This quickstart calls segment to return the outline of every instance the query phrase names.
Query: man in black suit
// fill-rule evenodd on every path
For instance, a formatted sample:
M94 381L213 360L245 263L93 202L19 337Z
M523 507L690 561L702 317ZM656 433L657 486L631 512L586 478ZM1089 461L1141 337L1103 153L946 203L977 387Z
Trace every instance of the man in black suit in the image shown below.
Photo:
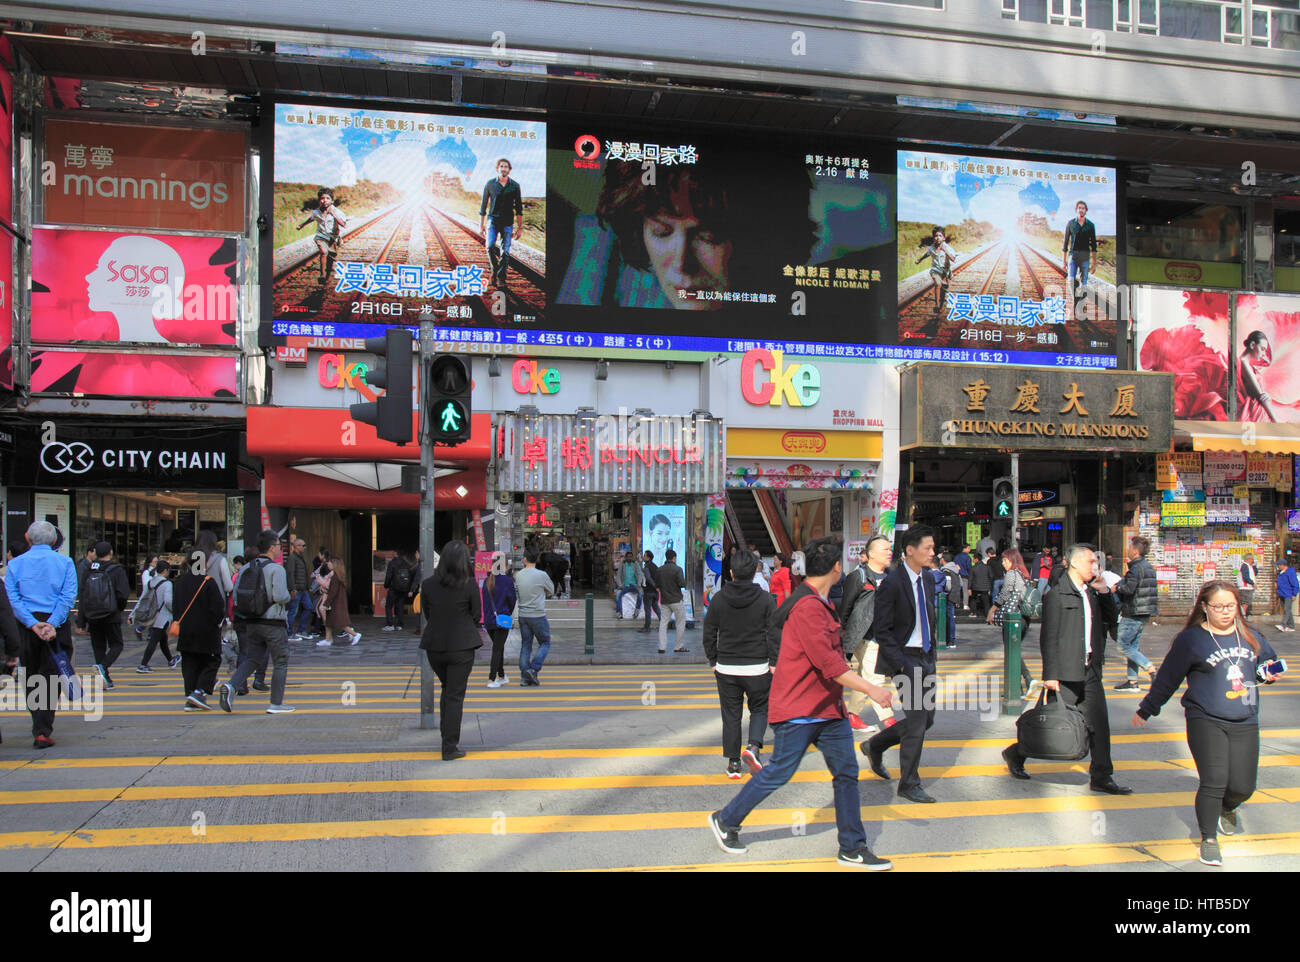
M934 555L933 530L921 524L904 531L899 539L904 561L887 575L876 591L873 633L879 647L878 670L891 676L904 675L911 695L903 701L904 720L880 732L860 747L874 773L885 780L891 779L881 760L884 750L899 744L901 771L897 795L916 802L929 803L936 801L921 788L918 771L926 731L933 725L935 711L932 698L924 697L935 686L937 635L937 616L934 583L928 572Z
M1043 600L1043 618L1039 636L1043 662L1043 684L1057 693L1065 704L1075 706L1082 712L1088 730L1090 753L1090 786L1092 790L1117 795L1132 794L1132 788L1119 785L1114 781L1110 747L1110 731L1102 675L1107 634L1113 633L1117 615L1113 603L1098 596L1109 591L1100 574L1098 561L1094 549L1087 544L1074 544L1064 554L1065 574ZM1013 744L1001 753L1012 775L1019 779L1029 779L1018 744Z

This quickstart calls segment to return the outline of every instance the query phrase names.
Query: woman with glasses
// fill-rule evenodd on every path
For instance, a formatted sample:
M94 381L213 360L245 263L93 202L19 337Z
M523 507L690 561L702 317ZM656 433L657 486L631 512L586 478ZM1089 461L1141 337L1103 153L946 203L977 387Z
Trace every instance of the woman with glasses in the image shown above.
M1277 677L1263 670L1278 659L1268 642L1251 630L1242 619L1238 591L1230 582L1215 580L1202 586L1184 629L1174 638L1149 691L1131 720L1139 728L1160 709L1186 679L1187 690L1182 698L1189 746L1201 781L1195 799L1195 811L1201 834L1200 861L1208 865L1223 865L1217 834L1231 835L1239 831L1239 807L1255 790L1259 755L1258 684L1270 684Z

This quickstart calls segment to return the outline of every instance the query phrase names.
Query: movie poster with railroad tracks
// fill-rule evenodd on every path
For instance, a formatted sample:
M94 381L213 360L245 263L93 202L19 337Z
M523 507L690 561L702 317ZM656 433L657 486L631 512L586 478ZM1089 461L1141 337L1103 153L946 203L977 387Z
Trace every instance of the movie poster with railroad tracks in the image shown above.
M539 122L351 108L278 104L275 113L273 285L273 321L276 334L339 337L366 336L374 325L415 325L425 310L441 325L464 329L531 327L545 324L546 125Z
M553 316L564 329L595 333L594 343L611 348L708 349L734 351L768 343L791 353L829 353L828 345L896 344L892 305L894 286L894 151L860 144L853 146L828 140L755 139L730 131L677 127L652 128L625 121L602 120L580 125L551 124L548 161L550 301Z
M974 349L1018 354L1032 352L1079 358L1108 358L1113 367L1117 346L1116 321L1105 308L1116 283L1116 175L1112 168L924 151L898 151L897 279L898 344L911 347Z

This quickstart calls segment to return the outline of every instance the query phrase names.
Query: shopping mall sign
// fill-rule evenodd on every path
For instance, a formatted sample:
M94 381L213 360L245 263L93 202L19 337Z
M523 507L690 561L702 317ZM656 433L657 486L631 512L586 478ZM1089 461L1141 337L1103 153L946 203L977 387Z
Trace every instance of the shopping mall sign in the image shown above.
M365 382L370 366L370 361L355 360L349 361L346 354L324 353L319 356L317 367L317 374L320 385L328 389L355 389L368 400L373 401L380 395Z
M786 403L794 407L808 407L817 403L821 395L821 376L818 368L807 362L785 363L781 350L759 349L749 350L741 359L741 390L744 398L749 404L779 406Z
M711 493L722 490L725 460L721 422L708 418L629 416L624 409L617 415L582 417L567 415L506 415L501 421L497 458L498 486L501 491L516 492L656 493L669 494Z
M931 447L1103 451L1164 452L1170 449L1173 427L1173 376L1165 373L1079 370L1070 368L995 368L923 362L902 372L901 448Z

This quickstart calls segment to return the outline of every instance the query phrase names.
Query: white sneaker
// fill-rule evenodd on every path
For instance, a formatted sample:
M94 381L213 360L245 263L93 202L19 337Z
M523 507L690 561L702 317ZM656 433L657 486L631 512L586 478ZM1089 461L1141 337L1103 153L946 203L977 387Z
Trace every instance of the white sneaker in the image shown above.
M303 640L303 636L295 633L288 637L288 641L293 642L299 641Z
M509 684L509 678L503 673L499 680L501 685L504 686Z
M358 644L362 637L361 633L358 632L354 634L350 643L351 646Z
M381 630L391 632L396 630L395 626L386 625Z
M316 647L332 647L332 641L326 640L321 640L316 643Z
M500 679L494 679L489 681L486 685L487 688L497 688L502 687L503 683Z

